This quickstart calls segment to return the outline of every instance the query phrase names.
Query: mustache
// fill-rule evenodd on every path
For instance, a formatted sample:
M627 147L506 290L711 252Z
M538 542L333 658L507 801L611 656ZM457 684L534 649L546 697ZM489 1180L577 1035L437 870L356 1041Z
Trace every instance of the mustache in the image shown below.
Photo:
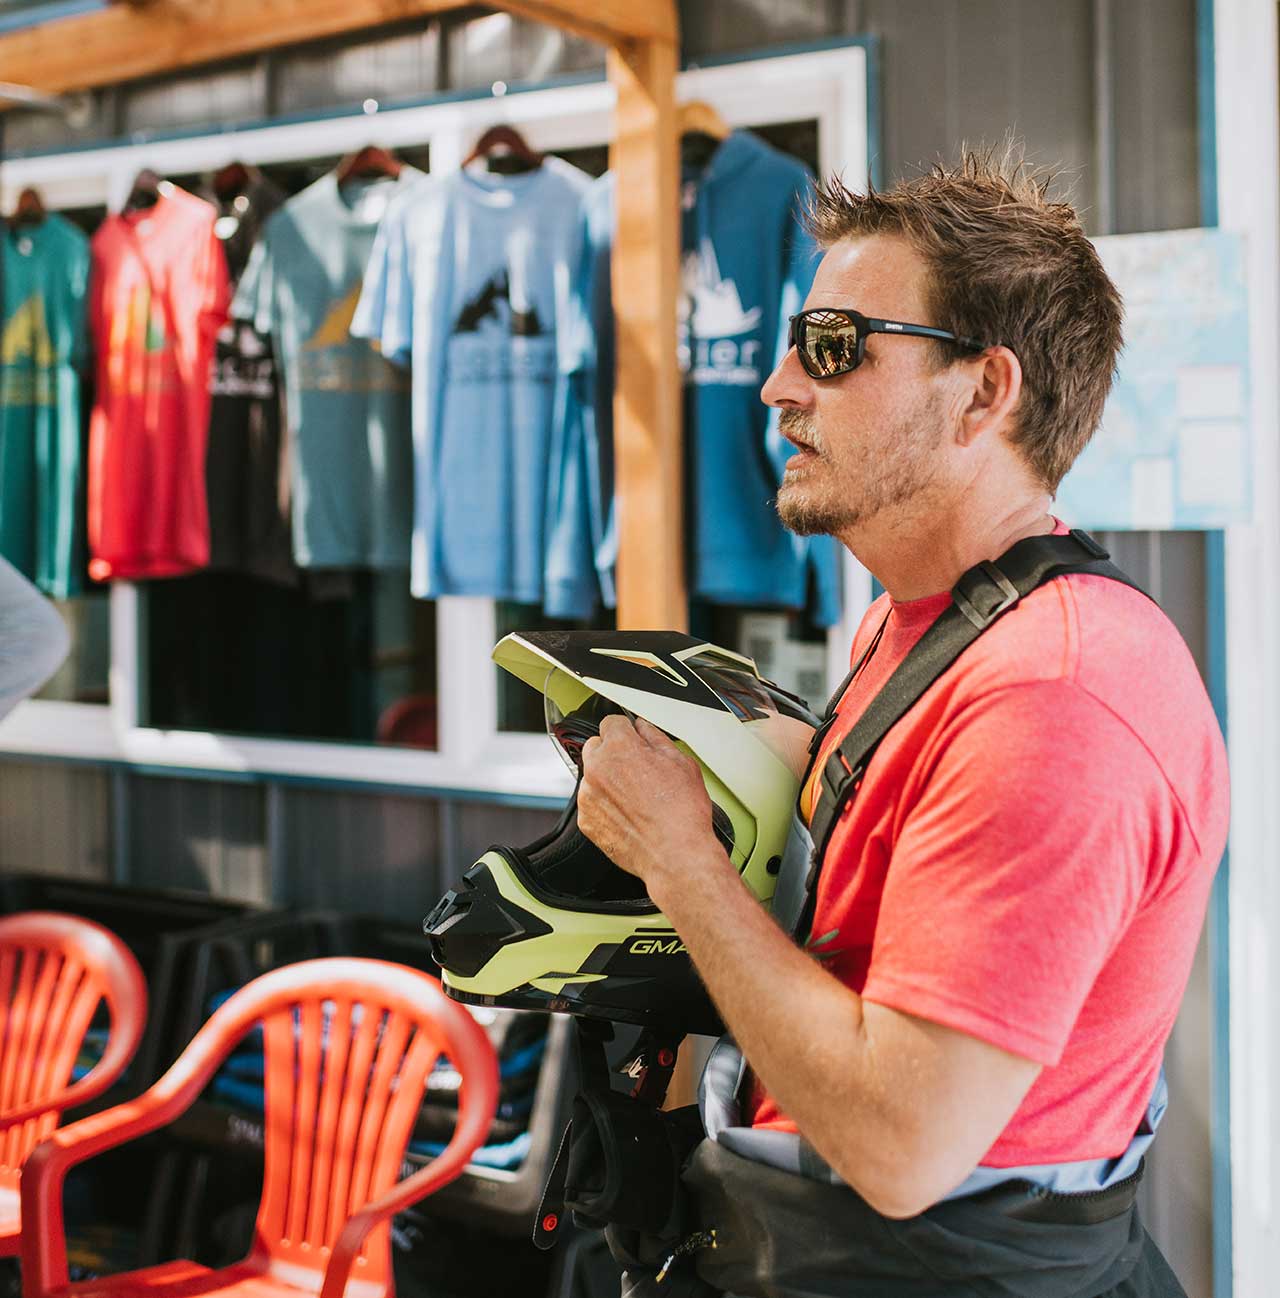
M793 442L803 445L820 454L824 448L813 417L806 412L792 409L782 410L779 419L779 429L783 435Z

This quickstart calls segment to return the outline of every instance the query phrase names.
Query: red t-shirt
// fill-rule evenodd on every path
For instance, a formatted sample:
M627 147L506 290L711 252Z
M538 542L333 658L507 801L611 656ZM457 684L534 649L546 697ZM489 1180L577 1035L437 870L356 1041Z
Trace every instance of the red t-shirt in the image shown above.
M93 266L90 297L90 323L96 347L96 393L89 434L88 501L89 574L96 580L158 577L183 573L207 565L209 550L205 464L210 402L210 372L216 335L227 314L229 291L225 257L213 231L216 213L212 205L171 186L150 209L108 217L92 240Z
M1104 577L1071 574L1038 588L980 637L889 732L870 763L862 787L833 830L819 880L809 948L840 980L867 999L959 1030L1045 1065L1017 1112L981 1163L1003 1167L1115 1157L1127 1147L1143 1117L1186 983L1228 826L1228 780L1223 740L1196 666L1175 627L1145 595ZM854 662L884 621L882 641L846 693L815 771L951 598L944 594L896 605L885 595L871 606L854 641ZM795 1130L767 1094L756 1094L753 1125Z

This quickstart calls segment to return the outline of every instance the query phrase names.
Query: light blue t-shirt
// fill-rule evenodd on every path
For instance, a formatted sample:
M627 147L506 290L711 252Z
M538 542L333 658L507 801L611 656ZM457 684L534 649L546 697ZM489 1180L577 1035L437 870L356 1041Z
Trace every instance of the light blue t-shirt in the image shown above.
M283 374L290 448L294 560L302 567L406 568L409 562L412 521L412 442L408 377L349 331L378 225L393 198L425 180L422 173L405 166L397 179L355 180L340 187L330 172L272 214L251 256L231 310L236 317L252 321L260 333L272 335Z
M385 358L412 366L415 476L412 589L421 599L460 593L538 604L543 593L548 461L557 373L557 342L578 210L588 177L563 161L549 157L535 172L506 176L471 168L425 182L390 207L379 231L351 332L378 343Z

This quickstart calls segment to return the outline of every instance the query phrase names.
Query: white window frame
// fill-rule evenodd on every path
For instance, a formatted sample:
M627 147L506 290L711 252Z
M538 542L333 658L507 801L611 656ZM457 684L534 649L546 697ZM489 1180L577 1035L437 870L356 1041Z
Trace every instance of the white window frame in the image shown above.
M0 726L0 753L120 763L177 772L230 773L562 799L570 789L569 777L542 736L499 732L497 725L497 679L489 658L496 634L496 605L487 598L445 597L436 601L439 748L431 751L166 730L140 725L140 600L137 586L117 581L110 590L110 701L106 706L29 700ZM164 175L212 171L234 160L262 164L353 151L373 140L389 148L429 144L432 170L447 171L459 166L471 141L491 123L510 122L540 151L606 144L613 110L613 89L602 81L461 101L170 140L139 140L121 146L15 160L4 165L0 202L8 212L23 186L38 186L51 209L103 205L118 211L142 166ZM818 120L821 171L842 173L856 186L869 174L868 51L861 43L837 48L694 68L678 74L677 97L710 101L731 126L745 128L789 121ZM829 676L833 684L843 676L854 630L870 599L870 579L858 564L844 562L845 615L828 637Z

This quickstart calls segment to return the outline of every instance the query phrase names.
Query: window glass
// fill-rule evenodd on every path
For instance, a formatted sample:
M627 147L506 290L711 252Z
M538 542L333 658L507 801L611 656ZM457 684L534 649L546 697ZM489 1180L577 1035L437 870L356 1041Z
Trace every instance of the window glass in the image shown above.
M407 573L333 572L306 575L296 586L278 585L235 574L202 574L153 582L144 587L144 622L148 669L142 723L159 728L206 730L263 737L390 744L436 748L437 720L435 605L410 596Z
M106 704L109 700L109 597L106 591L95 591L77 598L55 603L68 628L71 644L70 652L62 665L36 696L41 699L81 703Z

